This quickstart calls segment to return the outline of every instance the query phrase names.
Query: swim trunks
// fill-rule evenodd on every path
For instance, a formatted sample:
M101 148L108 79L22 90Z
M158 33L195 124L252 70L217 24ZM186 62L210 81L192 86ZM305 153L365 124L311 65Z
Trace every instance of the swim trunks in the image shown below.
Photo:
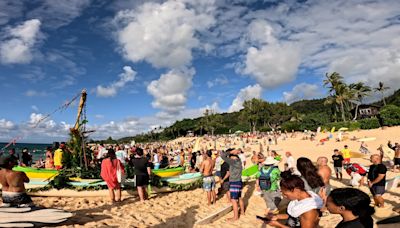
M203 189L206 191L211 191L215 189L215 180L214 176L206 176L208 177L203 177Z
M242 181L235 181L233 182L229 182L230 186L229 190L230 192L231 199L239 199L241 196L242 188L243 186Z
M9 192L3 191L2 194L3 206L20 207L29 207L33 206L33 203L30 197L24 192Z

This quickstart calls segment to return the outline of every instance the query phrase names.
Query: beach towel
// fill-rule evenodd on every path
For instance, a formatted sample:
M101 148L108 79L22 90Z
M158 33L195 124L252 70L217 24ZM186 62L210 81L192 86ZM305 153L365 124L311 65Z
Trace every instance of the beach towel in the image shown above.
M120 187L117 174L118 167L120 167L120 171L123 176L124 172L125 174L123 166L119 160L114 158L111 162L111 159L107 158L102 161L101 168L101 176L103 180L107 183L108 188L113 189L119 188Z

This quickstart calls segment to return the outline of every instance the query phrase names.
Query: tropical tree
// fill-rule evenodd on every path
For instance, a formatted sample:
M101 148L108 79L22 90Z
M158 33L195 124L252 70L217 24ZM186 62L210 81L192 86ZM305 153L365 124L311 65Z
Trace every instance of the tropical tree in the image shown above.
M376 92L380 92L381 94L384 105L385 107L386 105L386 100L385 102L384 92L389 89L391 88L387 86L386 85L385 87L383 82L379 82L378 87L374 88L375 93Z
M369 96L371 91L371 87L366 85L362 82L357 82L359 83L353 83L349 85L349 88L353 96L351 100L356 102L355 115L353 119L354 120L356 120L358 115L358 109L360 104L362 104L363 100L366 96Z
M262 122L267 123L268 116L268 108L267 110L268 104L264 101L260 99L253 98L253 99L245 101L243 104L243 108L241 116L244 119L250 124L250 128L254 133L256 130L257 125Z
M201 121L200 121L204 127L207 131L207 132L211 132L212 135L214 135L214 133L217 128L222 126L222 120L221 115L214 113L216 112L210 109L206 109L204 113L204 115Z
M324 78L323 85L328 88L329 88L329 93L334 93L336 92L336 88L339 84L343 84L343 78L339 73L335 72L334 72L331 74L329 76L327 72L325 76L326 78L325 80Z
M339 84L338 84L334 87L335 93L328 96L325 102L327 104L334 104L338 105L341 113L342 121L346 122L345 108L345 104L352 96L352 94L349 88L346 84L342 83L341 83Z

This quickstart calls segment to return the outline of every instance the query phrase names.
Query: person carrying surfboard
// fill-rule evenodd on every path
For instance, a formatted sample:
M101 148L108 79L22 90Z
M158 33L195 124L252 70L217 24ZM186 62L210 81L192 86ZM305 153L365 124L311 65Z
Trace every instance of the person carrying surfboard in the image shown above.
M26 193L24 183L29 183L29 179L24 172L12 171L13 167L17 165L17 161L9 155L4 155L0 157L0 183L2 186L2 195L3 207L30 207L34 206L34 205L31 199Z

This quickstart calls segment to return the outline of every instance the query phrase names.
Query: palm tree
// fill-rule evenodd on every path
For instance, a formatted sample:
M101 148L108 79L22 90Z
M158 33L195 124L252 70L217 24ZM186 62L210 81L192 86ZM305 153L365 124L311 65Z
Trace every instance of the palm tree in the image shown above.
M329 89L330 94L331 93L335 92L335 87L339 85L339 84L343 84L343 77L338 73L336 72L331 73L333 74L328 75L328 73L325 74L326 78L323 82L323 84L326 88L327 85ZM328 86L329 85L331 86Z
M362 104L363 98L369 95L371 91L371 87L366 85L362 82L357 82L359 83L353 83L349 85L349 88L353 96L351 100L356 101L357 103L355 110L355 115L353 119L354 120L358 119L357 118L359 105Z
M387 90L391 88L383 85L385 84L383 82L379 82L378 87L374 88L375 93L376 92L380 92L381 94L384 105L385 107L386 105L386 103L384 95L384 90L385 92Z
M351 92L347 85L342 83L335 86L335 93L328 96L325 102L325 104L335 104L339 106L341 114L342 119L345 123L346 119L345 114L345 104L352 96L351 97Z

